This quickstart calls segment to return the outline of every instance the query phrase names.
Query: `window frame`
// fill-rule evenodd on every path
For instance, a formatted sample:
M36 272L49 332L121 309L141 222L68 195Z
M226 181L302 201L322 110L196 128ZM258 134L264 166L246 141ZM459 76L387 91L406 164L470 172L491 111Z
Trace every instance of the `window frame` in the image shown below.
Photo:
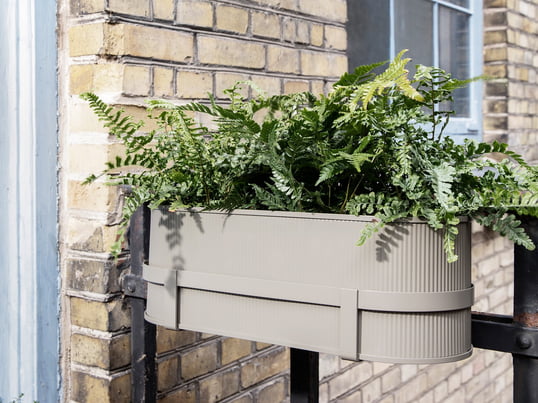
M444 0L424 0L433 4L433 65L439 66L440 55L439 54L439 7L443 6L451 9L465 13L469 16L469 77L479 77L482 73L482 37L483 33L482 12L482 0L469 0L469 7L463 7ZM482 140L482 82L480 80L469 83L469 117L451 117L450 121L444 133L453 137L456 142L461 143L466 138L478 140ZM390 29L389 38L389 53L392 60L400 49L396 49L395 42L395 2L400 0L389 0L389 25Z

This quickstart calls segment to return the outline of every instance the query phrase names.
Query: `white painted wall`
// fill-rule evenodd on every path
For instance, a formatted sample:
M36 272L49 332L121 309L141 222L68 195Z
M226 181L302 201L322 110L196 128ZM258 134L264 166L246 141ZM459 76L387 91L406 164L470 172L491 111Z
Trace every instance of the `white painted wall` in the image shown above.
M0 18L0 156L0 288L0 398L6 402L24 392L24 401L55 402L59 397L58 320L57 196L57 138L56 9L56 0L5 0Z

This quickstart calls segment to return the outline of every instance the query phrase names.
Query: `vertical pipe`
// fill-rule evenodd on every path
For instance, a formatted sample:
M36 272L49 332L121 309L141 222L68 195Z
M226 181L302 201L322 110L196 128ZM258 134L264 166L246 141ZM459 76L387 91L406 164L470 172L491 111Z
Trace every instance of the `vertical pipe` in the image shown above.
M291 348L290 351L290 363L291 403L318 403L319 399L319 353L315 352Z
M152 403L156 402L156 387L157 383L156 374L156 326L145 321L144 317L145 305L145 299L129 297L131 305L131 336L132 394L131 401L138 402ZM129 239L131 256L131 274L142 278L143 263L148 254L150 210L144 205L138 209L133 216L130 223Z
M516 244L514 252L514 322L524 327L531 327L538 328L538 218L524 216L520 218L523 224L522 226L537 246L536 250L530 251ZM514 386L513 395L515 403L538 402L538 359L513 353ZM516 339L519 348L529 348L532 341L523 336Z

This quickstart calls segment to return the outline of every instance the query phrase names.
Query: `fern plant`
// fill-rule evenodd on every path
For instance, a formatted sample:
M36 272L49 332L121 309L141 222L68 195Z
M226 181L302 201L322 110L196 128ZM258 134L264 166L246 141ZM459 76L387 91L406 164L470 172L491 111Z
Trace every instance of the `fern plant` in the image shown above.
M457 80L439 68L419 66L413 78L409 78L406 66L409 61L401 52L379 76L372 72L383 63L362 66L343 75L328 95L317 97L308 92L267 97L262 93L246 101L240 94L241 88L252 83L238 83L227 91L230 100L225 107L211 98L209 104L193 103L177 105L162 101L148 101L148 119L156 124L156 130L144 131L145 122L138 122L89 93L82 95L113 136L119 138L125 146L125 154L108 163L101 175L107 175L110 185L131 185L133 189L123 213L123 229L138 206L148 202L151 208L167 204L170 209L197 207L208 209L232 209L237 208L363 214L376 216L360 235L359 245L389 222L409 217L423 218L432 228L444 231L444 244L448 261L455 261L454 245L460 216L467 216L528 248L535 247L521 228L515 214L538 215L538 170L501 143L486 144L468 141L460 145L442 134L452 112L441 107L452 101L452 91L467 84L469 80ZM208 115L212 121L211 127L202 126L192 115ZM98 179L93 174L87 182Z

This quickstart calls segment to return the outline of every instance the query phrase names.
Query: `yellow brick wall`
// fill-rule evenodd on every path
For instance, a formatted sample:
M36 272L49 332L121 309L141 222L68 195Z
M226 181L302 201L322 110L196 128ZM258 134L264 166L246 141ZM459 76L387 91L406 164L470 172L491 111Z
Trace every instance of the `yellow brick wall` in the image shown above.
M246 2L230 0L64 0L60 6L62 86L62 203L61 215L63 291L66 316L63 337L64 396L67 402L131 402L130 343L130 307L121 296L120 278L128 269L125 256L116 264L108 252L115 239L122 198L118 190L105 185L103 180L89 186L81 185L86 175L101 170L105 161L121 153L121 145L108 136L88 107L78 96L85 91L95 92L107 101L121 106L140 120L146 115L140 105L148 98L163 98L179 102L194 100L206 101L211 93L219 100L224 100L224 91L239 80L251 80L270 95L309 90L321 95L347 69L345 25L346 9L344 0L337 0L330 7L325 0L263 0ZM159 327L157 331L157 385L159 402L212 402L224 399L236 402L284 402L289 395L289 351L283 347L186 331L171 331ZM244 96L250 96L252 90L245 89Z

